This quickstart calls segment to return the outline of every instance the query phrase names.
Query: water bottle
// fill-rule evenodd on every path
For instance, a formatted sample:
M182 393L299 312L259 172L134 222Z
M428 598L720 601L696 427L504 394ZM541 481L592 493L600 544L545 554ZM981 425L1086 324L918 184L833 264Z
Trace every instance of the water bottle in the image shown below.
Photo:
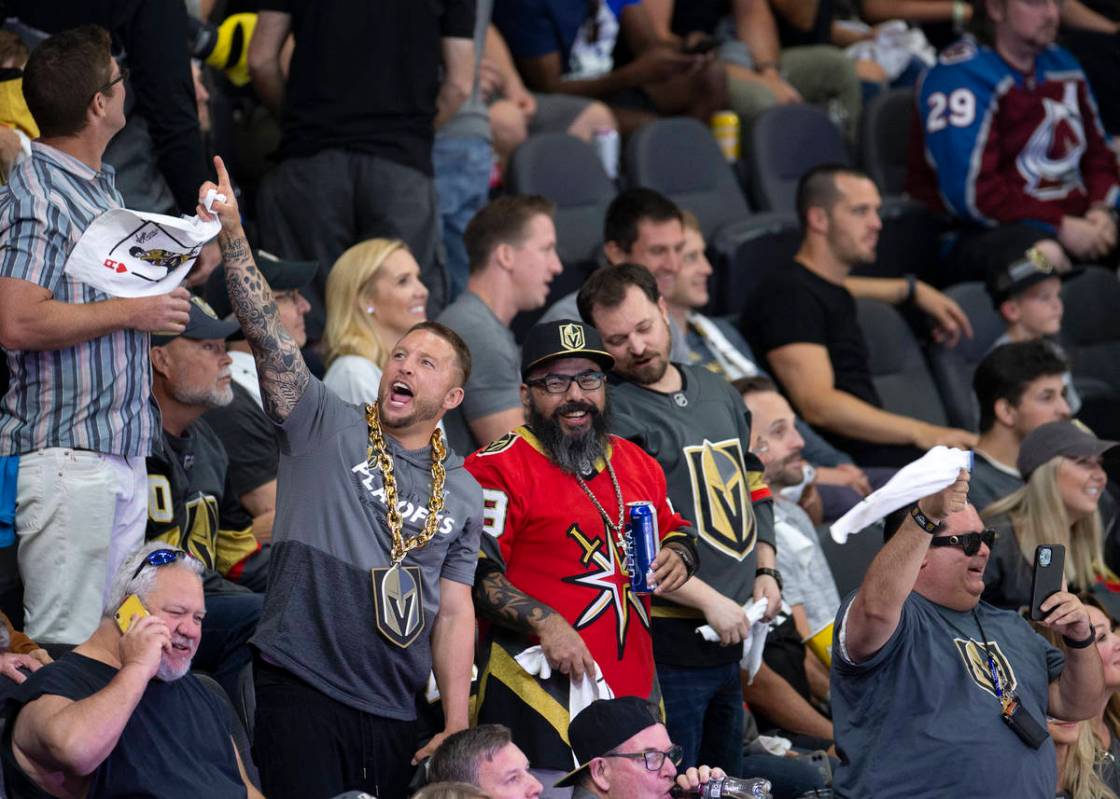
M772 799L771 792L771 783L767 780L760 778L741 778L727 777L723 779L711 779L706 783L694 788L686 789L675 785L670 791L672 797L697 797L701 799Z

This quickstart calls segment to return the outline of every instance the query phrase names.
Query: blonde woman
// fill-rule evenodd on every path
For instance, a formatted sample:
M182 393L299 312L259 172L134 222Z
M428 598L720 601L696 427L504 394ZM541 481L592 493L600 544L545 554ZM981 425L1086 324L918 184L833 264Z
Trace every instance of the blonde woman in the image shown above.
M1023 440L1017 463L1026 485L983 510L983 519L998 531L984 575L985 589L982 599L1000 607L1016 609L1030 604L1034 551L1039 544L1059 544L1065 546L1065 576L1071 591L1088 590L1101 578L1116 579L1103 563L1102 526L1098 506L1107 479L1101 464L1103 454L1116 446L1116 442L1100 440L1074 421L1056 421L1039 426Z
M426 320L426 303L429 292L420 280L420 268L404 243L393 239L370 239L353 246L344 252L332 267L326 286L327 320L324 339L328 369L324 379L325 385L348 402L363 404L376 400L383 368L394 344L415 324Z

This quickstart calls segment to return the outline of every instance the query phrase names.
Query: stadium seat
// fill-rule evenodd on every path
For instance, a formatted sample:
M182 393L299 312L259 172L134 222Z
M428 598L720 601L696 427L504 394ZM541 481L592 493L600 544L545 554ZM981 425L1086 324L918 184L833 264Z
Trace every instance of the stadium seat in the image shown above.
M903 88L880 93L865 106L862 122L860 138L860 160L864 169L885 195L899 195L903 193L907 169L908 136L914 101L914 93L912 88Z
M763 279L774 270L788 266L800 246L801 236L800 226L795 216L788 213L763 213L752 216L736 227L737 236L727 243L728 251L723 255L726 265L721 272L717 291L712 293L712 304L717 314L733 316L733 324L738 324L741 312L755 302L762 301L755 294Z
M731 167L727 162L710 132L703 124L693 118L678 117L658 120L643 126L630 137L624 152L624 171L628 185L645 187L658 191L698 217L704 237L710 245L725 227L742 221L749 213L749 207Z
M1082 274L1070 280L1063 286L1062 295L1066 310L1063 317L1062 340L1071 362L1075 380L1082 375L1104 383L1114 391L1120 391L1120 317L1117 312L1120 307L1120 282L1111 270L1091 266Z
M806 104L777 105L767 110L756 119L749 133L747 157L751 199L755 208L766 211L795 211L796 187L802 175L813 167L828 163L850 164L851 160L842 135L824 111Z
M237 696L233 704L251 745L254 737L255 709L256 705L255 698L255 691L253 677L253 666L251 662L243 668L238 677Z
M602 241L603 222L608 207L617 191L591 146L575 137L561 133L547 133L532 136L516 149L511 158L506 180L507 189L510 193L543 195L557 204L555 222L558 241L558 253L565 270L552 283L545 309L560 298L578 289L597 264ZM544 311L517 315L511 327L519 339Z
M867 569L882 545L882 523L875 523L857 534L850 536L845 544L840 544L833 540L827 526L819 526L817 530L824 554L835 581L839 595L842 598L859 588Z
M251 741L229 697L221 686L210 676L197 672L192 672L220 702L226 711L231 735L247 775L254 786L260 789L260 778L251 754Z
M973 390L972 381L976 367L1006 328L993 306L982 282L968 282L951 287L945 291L946 295L957 302L968 317L973 327L973 338L961 338L955 347L934 343L930 348L930 367L935 379L951 425L977 432L979 421L979 409Z
M947 414L918 342L907 323L895 308L878 300L857 299L858 320L868 346L870 370L884 410L943 426L947 424Z

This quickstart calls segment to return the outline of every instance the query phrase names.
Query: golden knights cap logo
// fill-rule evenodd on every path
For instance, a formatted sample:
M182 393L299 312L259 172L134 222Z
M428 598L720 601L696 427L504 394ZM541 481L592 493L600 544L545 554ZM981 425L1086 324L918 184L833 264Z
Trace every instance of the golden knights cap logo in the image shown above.
M718 442L705 441L700 445L685 447L683 452L689 467L697 532L700 537L716 549L740 561L744 559L753 551L756 540L755 517L751 503L748 477L744 472L744 459L740 439L732 438Z
M579 350L584 348L585 344L585 337L582 325L576 323L568 323L560 326L559 330L561 345L567 350Z
M390 643L405 649L413 643L425 627L421 576L419 566L400 566L396 568L375 568L371 569L376 627Z
M954 638L954 643L969 676L981 689L998 698L992 678L983 645L971 639ZM1013 670L1008 660L1002 652L997 642L989 641L986 646L993 659L1002 691L1006 694L1017 690L1017 681Z

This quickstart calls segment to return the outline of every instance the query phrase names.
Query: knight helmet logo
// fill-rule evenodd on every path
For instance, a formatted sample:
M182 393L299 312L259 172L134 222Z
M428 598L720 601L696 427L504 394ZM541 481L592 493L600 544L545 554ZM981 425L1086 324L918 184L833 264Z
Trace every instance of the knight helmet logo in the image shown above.
M570 351L582 349L585 345L585 334L582 326L576 323L565 324L560 327L560 336L561 344L565 349Z
M743 469L744 460L740 440L733 438L718 442L704 441L701 445L685 447L683 453L689 466L697 534L716 549L740 561L744 559L753 551L756 540L755 518L750 499L748 478Z
M977 686L994 697L998 697L983 645L971 639L954 638L954 643L970 678L975 682ZM988 641L987 650L991 655L1002 692L1015 692L1018 687L1015 674L1008 660L1001 651L998 642Z
M375 568L371 570L376 627L390 643L402 648L408 648L425 628L421 576L419 566L401 566L396 568Z

